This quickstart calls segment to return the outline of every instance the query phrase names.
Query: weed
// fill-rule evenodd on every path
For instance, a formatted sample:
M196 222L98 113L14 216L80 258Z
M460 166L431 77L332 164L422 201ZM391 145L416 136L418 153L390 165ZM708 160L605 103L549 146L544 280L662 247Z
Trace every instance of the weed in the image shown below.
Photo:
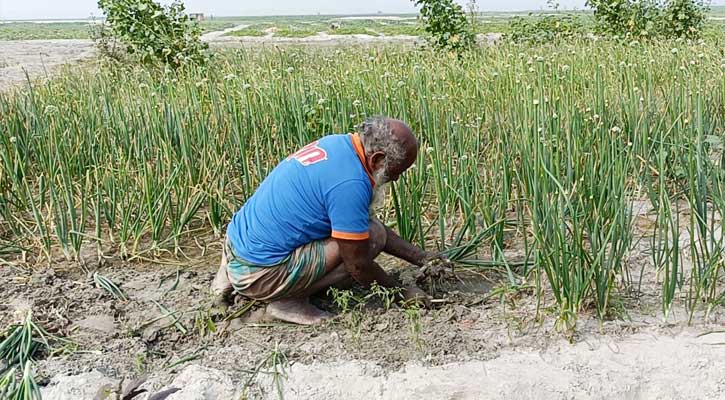
M214 319L214 315L213 310L200 308L196 312L194 315L194 332L201 336L205 336L217 332L217 327L216 323Z
M182 322L181 323L180 317L176 316L177 313L170 310L161 304L156 301L152 301L159 309L163 314L164 317L168 317L172 319L172 322L166 327L174 326L181 334L185 336L189 333L188 330Z
M332 287L329 288L328 293L332 298L336 306L340 309L340 313L347 316L346 321L347 328L351 330L355 341L359 341L361 333L366 297L357 296L352 290L342 290Z
M118 285L110 279L96 272L93 275L93 279L97 287L101 288L105 290L109 293L115 298L124 301L128 301L128 297Z
M244 385L240 396L240 400L245 400L250 399L249 390L260 373L272 376L272 385L276 392L278 399L284 400L283 389L284 380L287 378L287 369L289 362L284 352L280 349L279 342L275 342L274 346L262 360L257 365L254 370L247 371L250 375Z
M146 352L138 352L134 360L134 370L135 370L137 374L142 374L146 372L148 368L148 361Z
M203 347L196 350L191 353L184 356L175 361L165 364L164 367L166 369L171 369L175 367L183 364L197 359L201 356L201 352L207 348Z
M411 341L415 346L418 351L422 351L424 343L421 336L422 329L421 326L421 311L420 307L417 303L413 303L405 306L404 310L407 321L408 321L410 338Z
M381 302L383 306L385 311L390 310L395 303L401 298L402 288L388 288L380 285L375 282L373 282L370 287L370 295L373 297L377 297Z

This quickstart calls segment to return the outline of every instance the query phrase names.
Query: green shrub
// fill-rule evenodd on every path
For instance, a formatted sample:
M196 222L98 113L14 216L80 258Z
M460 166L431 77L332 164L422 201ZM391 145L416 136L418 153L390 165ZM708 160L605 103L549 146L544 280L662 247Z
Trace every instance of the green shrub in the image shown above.
M666 37L675 38L681 37L688 38L695 38L699 37L704 27L706 19L706 14L709 8L707 4L700 0L672 0L669 4L664 13L664 19L663 33Z
M582 36L585 31L583 26L579 19L573 15L546 15L535 17L514 17L509 24L509 33L506 34L506 38L515 42L536 43L545 43L575 37Z
M109 44L120 42L124 47L127 54L138 58L143 62L160 62L175 67L189 62L198 63L203 62L208 57L205 51L209 46L200 40L201 28L189 18L182 3L175 1L167 6L163 6L151 0L98 0L98 6L103 12L106 18L105 26L100 30L96 38L102 53L109 54Z
M465 13L460 5L456 4L453 0L414 0L414 4L421 7L420 14L426 31L429 35L429 40L435 49L459 52L471 47L475 42L475 37Z
M701 0L588 0L586 4L593 9L598 33L623 38L695 38L700 36L705 20L705 14L708 8L707 4Z

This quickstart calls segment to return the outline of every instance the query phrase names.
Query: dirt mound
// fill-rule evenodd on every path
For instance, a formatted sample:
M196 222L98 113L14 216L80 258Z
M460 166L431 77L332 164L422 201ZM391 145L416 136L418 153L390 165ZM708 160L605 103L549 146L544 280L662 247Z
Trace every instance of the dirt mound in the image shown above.
M275 376L287 399L371 398L376 399L467 399L490 398L523 399L593 399L616 398L639 399L723 399L725 357L724 334L695 335L713 329L704 325L685 329L686 313L675 310L670 322L663 322L645 296L628 302L629 317L604 322L582 315L570 344L548 316L543 323L536 318L536 297L524 292L490 296L489 275L474 271L459 274L460 280L439 288L440 307L415 317L396 307L389 310L374 302L322 326L308 328L276 323L245 324L236 319L228 324L217 320L214 332L204 328L210 300L207 289L213 275L214 256L197 266L131 265L117 260L98 272L120 285L130 300L125 302L94 286L92 278L73 267L33 271L14 267L0 268L0 281L6 282L0 292L0 323L3 327L30 308L47 329L78 341L80 351L39 361L38 378L50 399L80 399L107 383L149 374L146 387L152 391L183 385L173 399L199 399L226 398L212 393L201 397L199 385L206 374L220 392L246 393L251 398L276 398ZM722 326L722 312L711 315L710 326ZM163 315L170 312L178 317L184 331ZM335 311L329 298L319 298L316 302ZM384 263L394 271L404 267ZM190 365L197 369L188 380Z
M487 361L471 361L429 366L416 362L409 363L398 369L388 370L373 362L355 360L291 365L277 381L269 374L258 374L247 391L242 383L235 383L232 377L239 366L231 365L222 370L189 365L167 384L156 377L143 386L150 391L178 388L179 392L170 395L169 400L201 400L242 398L265 399L278 399L280 391L284 399L313 399L320 400L357 399L401 400L416 399L440 400L489 399L534 400L561 399L722 399L725 395L725 379L721 372L725 366L725 346L711 346L714 341L725 341L725 335L698 338L692 331L687 331L674 336L638 334L619 339L601 338L593 342L584 342L574 345L563 342L542 351L511 349L503 351L495 358ZM95 371L74 377L55 378L44 394L44 399L65 400L91 399L90 395L97 384L111 380Z

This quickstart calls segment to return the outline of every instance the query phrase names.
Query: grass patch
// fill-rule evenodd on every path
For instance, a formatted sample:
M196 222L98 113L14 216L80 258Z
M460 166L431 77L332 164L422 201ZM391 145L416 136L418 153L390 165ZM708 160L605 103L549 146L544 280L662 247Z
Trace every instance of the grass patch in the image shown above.
M423 26L417 23L399 22L380 22L369 28L383 35L388 36L404 35L413 36L420 36L425 33Z
M206 33L215 31L219 31L237 26L244 22L237 20L219 20L215 19L213 20L207 20L199 22L199 26L201 27L203 32Z
M352 26L352 27L343 26L336 29L328 29L326 34L335 35L355 35L362 34L374 36L378 36L378 34L374 31L369 28L359 26L357 27Z
M42 23L20 22L14 22L12 23L4 23L0 24L0 40L32 40L65 39L90 39L92 26L91 24L82 22L60 23Z
M242 29L233 31L226 34L226 36L231 36L244 37L246 36L259 37L267 35L266 30L274 26L271 24L254 24L249 26Z
M327 30L323 25L315 24L304 25L300 24L301 25L291 25L280 27L275 31L274 36L277 37L300 38L308 37L316 35L320 32Z

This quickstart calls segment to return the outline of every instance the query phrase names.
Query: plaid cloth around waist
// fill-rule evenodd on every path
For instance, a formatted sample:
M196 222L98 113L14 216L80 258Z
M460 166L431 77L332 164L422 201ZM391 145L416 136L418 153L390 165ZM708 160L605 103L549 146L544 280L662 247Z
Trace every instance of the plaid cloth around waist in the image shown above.
M270 266L261 266L253 264L236 255L233 246L228 238L225 241L224 254L227 264L227 270L229 278L235 290L242 295L249 298L265 301L273 300L294 295L301 292L325 275L325 241L314 241L296 249L278 264Z

